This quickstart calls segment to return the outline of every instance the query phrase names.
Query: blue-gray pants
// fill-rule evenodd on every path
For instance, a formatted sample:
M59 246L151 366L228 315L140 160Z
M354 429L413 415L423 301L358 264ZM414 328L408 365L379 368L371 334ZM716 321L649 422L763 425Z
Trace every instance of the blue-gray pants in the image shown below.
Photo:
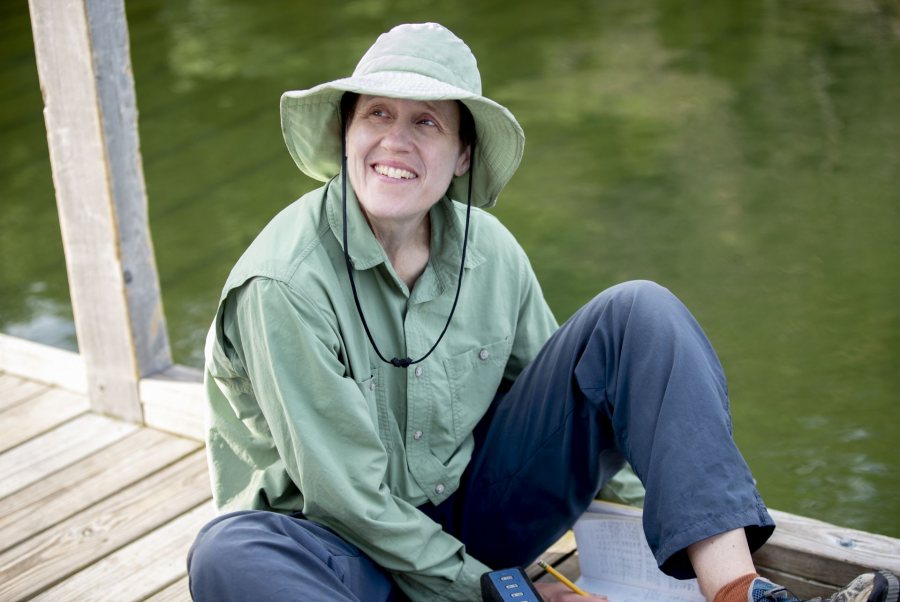
M752 550L758 548L772 532L774 524L756 490L751 473L733 441L724 373L708 340L688 310L667 290L649 282L630 282L605 290L564 324L511 386L503 386L477 429L475 453L457 493L438 506L427 504L419 508L465 544L467 552L495 569L529 564L572 525L602 486L628 460L646 488L643 529L663 571L678 577L694 576L684 549L690 544L728 530L745 527ZM220 516L202 529L188 557L192 596L197 600L241 600L376 601L402 599L388 575L356 548L325 528L300 518L253 510Z

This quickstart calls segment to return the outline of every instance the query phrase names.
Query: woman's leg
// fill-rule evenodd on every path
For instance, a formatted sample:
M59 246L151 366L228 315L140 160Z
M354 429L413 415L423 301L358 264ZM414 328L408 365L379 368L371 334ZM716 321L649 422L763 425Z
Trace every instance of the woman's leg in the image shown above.
M696 574L702 593L711 602L722 588L743 576L748 577L744 580L749 588L751 578L757 576L744 529L736 529L717 534L688 546L687 553ZM746 586L740 593L746 592Z
M690 545L725 532L746 528L750 549L762 545L774 526L755 488L752 475L733 442L724 374L710 343L688 310L668 290L649 282L629 282L603 292L566 322L506 392L500 393L476 432L476 452L459 492L439 507L422 507L465 543L469 552L492 567L527 564L559 537L583 512L601 486L628 460L646 487L644 526L647 539L663 570L681 578L695 575L685 550Z
M391 578L357 548L343 540L331 531L309 521L271 512L243 511L217 517L200 531L189 553L188 562L191 595L195 601L244 602L267 600L302 600L312 602L387 602L400 599Z

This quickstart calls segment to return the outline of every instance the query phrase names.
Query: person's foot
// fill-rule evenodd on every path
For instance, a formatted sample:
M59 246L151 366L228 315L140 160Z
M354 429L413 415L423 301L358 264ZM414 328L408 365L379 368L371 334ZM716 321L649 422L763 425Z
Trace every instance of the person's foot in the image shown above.
M802 601L785 588L762 578L756 578L750 586L747 598L748 602L898 602L900 598L900 581L897 576L887 571L882 570L874 573L866 573L859 576L843 588L826 598L819 597Z

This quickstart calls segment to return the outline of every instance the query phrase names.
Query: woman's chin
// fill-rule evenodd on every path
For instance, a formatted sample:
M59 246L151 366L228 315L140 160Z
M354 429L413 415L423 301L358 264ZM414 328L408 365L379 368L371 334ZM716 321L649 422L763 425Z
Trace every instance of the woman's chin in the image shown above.
M369 220L381 223L404 223L421 218L427 213L431 205L425 206L426 205L417 206L413 204L400 203L395 200L382 203L376 202L366 203L363 207L363 211Z

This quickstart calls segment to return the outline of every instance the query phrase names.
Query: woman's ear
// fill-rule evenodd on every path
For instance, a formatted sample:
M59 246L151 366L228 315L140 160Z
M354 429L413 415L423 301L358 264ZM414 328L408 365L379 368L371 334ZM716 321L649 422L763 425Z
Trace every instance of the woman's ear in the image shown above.
M460 154L453 174L458 177L463 175L468 171L470 166L472 146L469 143Z

